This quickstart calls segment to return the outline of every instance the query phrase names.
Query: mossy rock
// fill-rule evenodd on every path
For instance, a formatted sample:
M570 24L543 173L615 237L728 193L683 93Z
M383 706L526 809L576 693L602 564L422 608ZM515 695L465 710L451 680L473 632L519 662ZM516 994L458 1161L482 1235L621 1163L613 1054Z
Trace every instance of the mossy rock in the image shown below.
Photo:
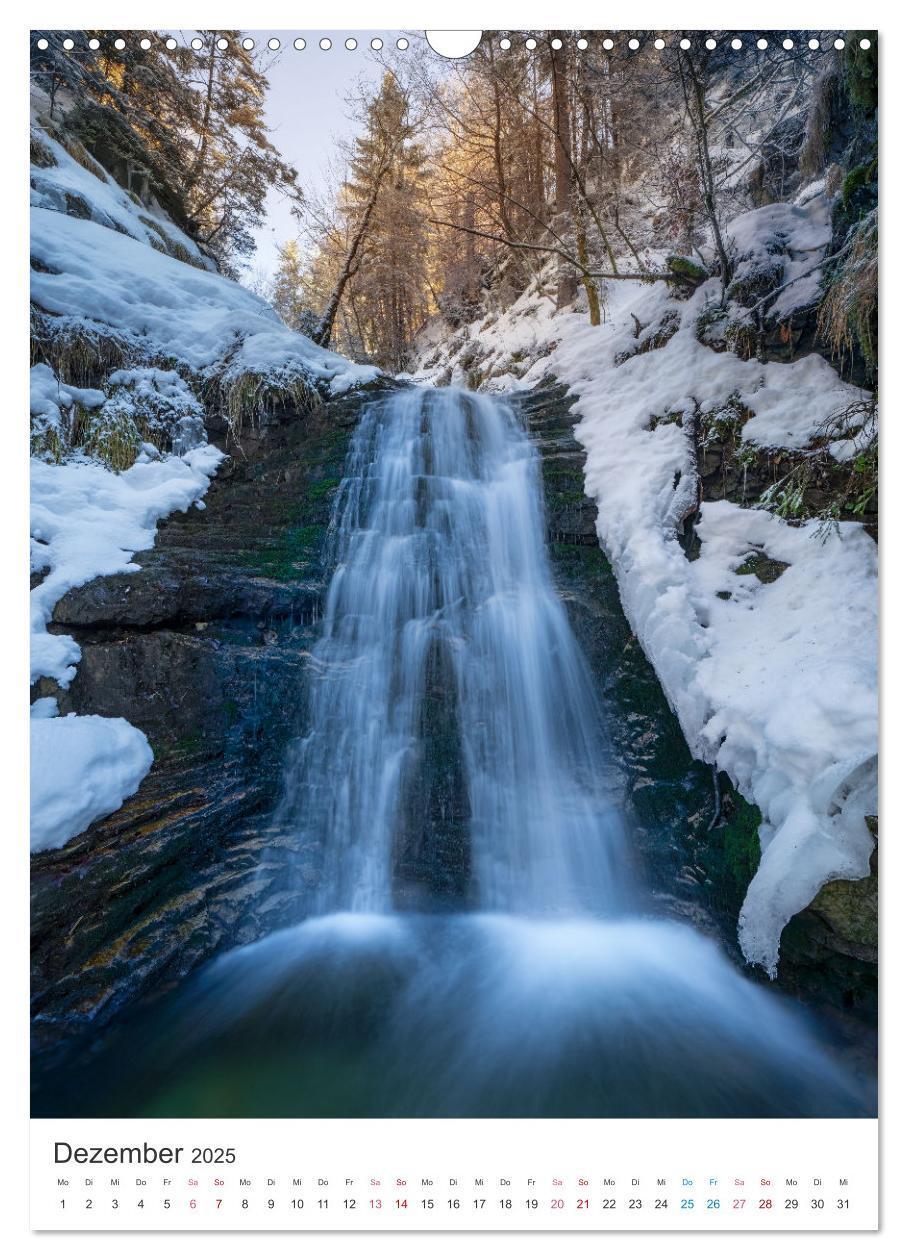
M739 575L755 575L761 583L768 584L777 580L790 565L784 562L772 559L761 551L757 551L748 557L735 571Z
M90 417L84 426L81 435L83 453L115 471L123 471L134 464L142 446L142 435L131 417L123 414L113 415L101 413Z
M694 290L706 281L709 277L709 272L704 266L689 257L681 255L670 255L666 261L667 267L672 276L674 281L683 286L688 290Z
M782 257L773 257L752 265L743 264L738 268L728 288L728 297L747 309L774 292L784 282L785 266Z
M866 961L876 961L878 946L878 891L876 874L857 880L834 880L824 886L811 903L810 910L820 916L844 951Z
M706 840L700 859L707 876L709 900L719 909L736 917L750 883L756 873L761 857L759 830L762 819L761 810L736 791L723 772L719 778L722 795L722 814L720 824L707 833Z
M850 33L847 39L844 57L846 89L853 113L859 118L871 115L876 111L878 102L878 49L875 31L856 31ZM867 38L870 43L870 48L865 50L860 47L860 40Z

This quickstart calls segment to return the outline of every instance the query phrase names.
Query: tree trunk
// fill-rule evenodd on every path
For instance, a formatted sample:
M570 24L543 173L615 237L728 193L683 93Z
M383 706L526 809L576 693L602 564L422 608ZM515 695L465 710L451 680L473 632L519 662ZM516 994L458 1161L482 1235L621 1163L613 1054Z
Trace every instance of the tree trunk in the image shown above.
M196 155L187 180L187 186L191 189L197 182L201 175L206 157L210 134L211 118L213 106L213 91L215 79L216 51L216 35L212 34L211 39L209 56L205 103L200 129L199 143Z
M490 43L490 60L494 107L493 149L497 184L499 215L500 222L505 235L511 237L515 234L510 219L507 196L507 181L504 165L502 146L502 114L500 89L494 63L494 54Z
M312 339L318 346L327 346L331 339L334 322L347 285L357 268L356 259L372 218L382 183L390 167L390 162L386 162L379 168L371 195L346 255L342 269L317 328Z
M596 282L589 273L589 262L586 232L580 205L575 198L574 207L575 227L577 239L577 251L578 261L584 269L582 279L588 302L590 320L591 326L599 326L601 322L601 312L598 287Z
M571 125L568 89L565 74L563 50L551 50L552 99L553 117L555 185L555 214L559 235L565 236L570 223L571 209L572 164L571 159ZM577 286L576 274L568 269L563 269L558 278L557 307L562 308L569 306L576 296Z
M731 268L720 227L715 200L715 187L704 103L704 89L690 54L684 53L689 75L692 101L688 95L685 87L685 104L695 134L697 155L705 207L709 221L720 266L723 291L728 285L731 274ZM684 82L684 74L682 69L682 85Z

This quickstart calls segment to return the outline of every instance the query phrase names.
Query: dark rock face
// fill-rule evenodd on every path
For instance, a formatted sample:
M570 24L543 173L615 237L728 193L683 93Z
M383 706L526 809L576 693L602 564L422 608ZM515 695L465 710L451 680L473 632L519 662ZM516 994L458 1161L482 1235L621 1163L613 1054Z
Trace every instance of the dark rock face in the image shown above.
M448 650L437 645L430 652L426 673L426 692L421 713L418 756L414 757L404 792L403 817L393 869L394 903L399 910L463 909L470 897L471 854L469 840L470 808L464 771L458 712L450 700L455 687Z
M137 792L117 811L59 849L35 855L32 866L33 1000L37 1041L51 1053L59 1038L102 1025L127 1005L176 981L212 953L276 927L291 914L296 893L286 882L280 850L288 841L269 820L280 789L286 743L301 731L304 659L317 633L326 578L323 555L333 496L341 477L348 442L364 401L357 395L233 445L210 489L204 507L163 521L153 551L135 556L140 571L101 578L67 594L56 607L53 629L74 635L83 651L76 678L65 693L43 679L36 691L58 696L61 711L125 717L146 733L155 753L154 765Z

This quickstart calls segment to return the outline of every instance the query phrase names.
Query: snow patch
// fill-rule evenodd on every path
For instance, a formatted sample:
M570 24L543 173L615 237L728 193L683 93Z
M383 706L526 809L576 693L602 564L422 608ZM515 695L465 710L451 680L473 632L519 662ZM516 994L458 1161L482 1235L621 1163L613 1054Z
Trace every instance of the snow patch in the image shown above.
M95 821L119 808L123 801L135 792L152 764L153 756L146 736L124 719L69 715L65 717L44 716L40 711L30 722L31 741L31 852L59 848Z

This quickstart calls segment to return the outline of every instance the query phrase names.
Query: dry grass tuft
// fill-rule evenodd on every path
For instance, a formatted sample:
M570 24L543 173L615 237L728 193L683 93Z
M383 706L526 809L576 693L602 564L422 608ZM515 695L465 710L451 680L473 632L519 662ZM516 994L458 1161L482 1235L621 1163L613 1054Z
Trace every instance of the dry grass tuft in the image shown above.
M818 312L818 329L839 361L844 362L852 357L858 345L869 373L875 376L878 353L878 237L877 216L875 211L863 220L854 231L847 251L832 278Z
M31 364L47 362L59 380L81 387L98 387L110 372L125 365L134 354L133 349L126 340L100 327L93 328L84 322L50 317L39 310L33 308L31 328Z
M232 433L237 437L246 429L259 430L272 417L283 412L292 411L305 415L311 413L321 405L321 397L307 375L302 372L285 372L276 377L252 371L222 375L218 382L220 400Z

